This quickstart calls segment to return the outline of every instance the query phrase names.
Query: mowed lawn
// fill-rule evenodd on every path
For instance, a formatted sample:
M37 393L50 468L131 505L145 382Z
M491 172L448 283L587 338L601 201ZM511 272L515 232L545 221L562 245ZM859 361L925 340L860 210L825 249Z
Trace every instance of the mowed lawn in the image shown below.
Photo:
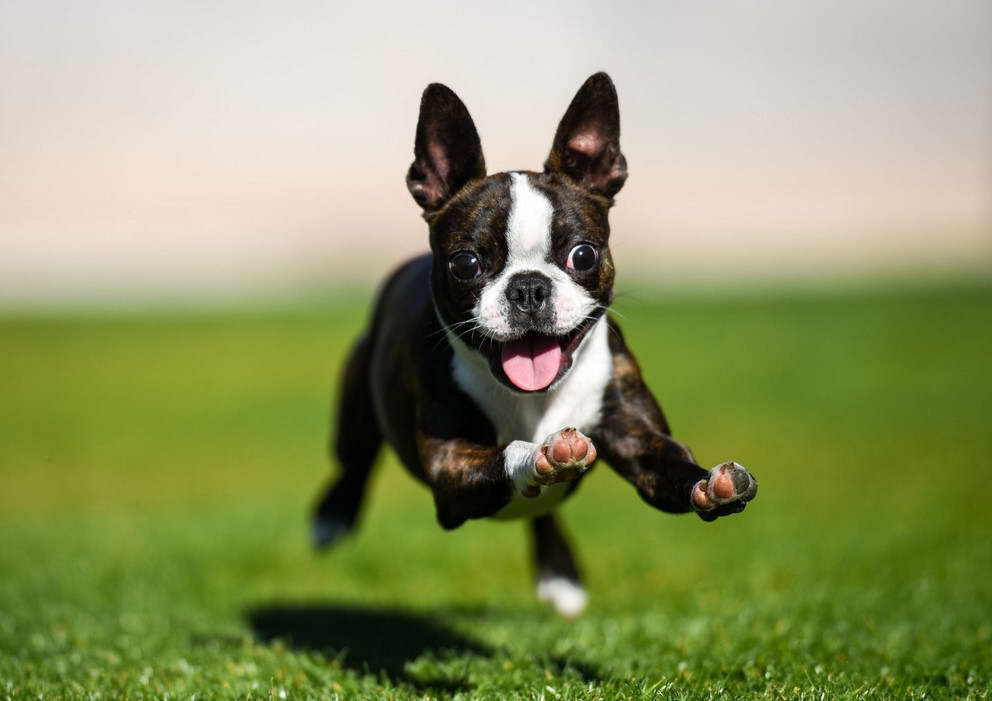
M316 557L307 546L306 515L317 490L331 473L326 454L332 390L343 355L364 319L367 299L355 294L294 307L203 311L6 317L0 324L0 698L325 698L762 699L991 698L992 677L992 286L965 283L927 288L864 288L830 292L742 294L633 294L620 299L621 322L680 439L692 446L705 467L732 458L748 466L760 480L759 498L742 514L711 523L653 511L603 463L562 511L586 571L592 603L584 618L568 623L535 602L523 524L473 522L450 534L437 527L429 494L387 457L378 471L362 530L335 551Z

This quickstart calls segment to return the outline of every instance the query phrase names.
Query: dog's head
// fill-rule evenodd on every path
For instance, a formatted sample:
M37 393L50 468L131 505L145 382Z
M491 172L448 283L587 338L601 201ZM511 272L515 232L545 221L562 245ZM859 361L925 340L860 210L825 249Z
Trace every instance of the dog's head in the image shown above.
M605 72L592 75L576 94L559 125L542 174L525 171L487 175L478 133L464 104L448 87L430 84L423 94L415 144L415 159L407 175L408 186L430 226L430 243L433 254L432 289L438 315L450 334L487 358L494 376L517 392L537 392L551 387L569 371L575 350L612 300L614 270L609 248L608 211L627 176L626 163L619 146L619 112L615 87Z

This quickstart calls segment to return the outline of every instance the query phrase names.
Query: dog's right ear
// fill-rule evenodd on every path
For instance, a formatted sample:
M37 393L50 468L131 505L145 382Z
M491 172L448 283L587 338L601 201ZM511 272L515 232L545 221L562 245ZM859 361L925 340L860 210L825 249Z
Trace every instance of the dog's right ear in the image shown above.
M468 182L485 177L486 169L480 141L475 125L466 107L454 92L442 84L432 83L424 91L421 102L415 142L415 159L408 172L406 179L408 188L416 202L427 212L438 210Z

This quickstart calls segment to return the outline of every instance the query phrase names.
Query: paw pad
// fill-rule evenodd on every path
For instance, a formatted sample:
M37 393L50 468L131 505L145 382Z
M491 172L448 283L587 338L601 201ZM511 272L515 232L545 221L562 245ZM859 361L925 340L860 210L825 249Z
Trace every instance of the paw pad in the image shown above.
M691 497L693 506L696 510L704 512L713 510L719 507L731 504L739 504L741 508L757 494L757 481L743 466L735 462L726 462L713 468L710 472L708 478L697 482L692 491Z
M565 428L549 436L535 454L535 480L540 484L551 484L574 479L587 470L597 456L595 447L590 439L575 428Z

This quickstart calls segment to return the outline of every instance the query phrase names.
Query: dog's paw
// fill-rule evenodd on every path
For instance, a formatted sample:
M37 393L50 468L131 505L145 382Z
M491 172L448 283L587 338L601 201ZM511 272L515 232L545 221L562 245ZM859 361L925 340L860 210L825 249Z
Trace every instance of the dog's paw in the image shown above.
M319 552L331 548L354 531L354 524L346 521L329 517L316 517L311 525L311 543L314 549Z
M539 600L550 604L558 614L567 619L573 619L579 617L585 609L588 602L588 595L580 583L568 577L556 576L548 576L539 578L536 591Z
M535 480L538 484L546 485L573 480L586 471L596 458L596 450L591 440L575 428L568 427L551 434L539 448L535 455Z
M725 462L710 470L708 478L701 480L694 485L691 495L692 506L704 520L712 520L718 517L742 511L748 502L754 498L757 492L757 480L741 465L735 462Z

